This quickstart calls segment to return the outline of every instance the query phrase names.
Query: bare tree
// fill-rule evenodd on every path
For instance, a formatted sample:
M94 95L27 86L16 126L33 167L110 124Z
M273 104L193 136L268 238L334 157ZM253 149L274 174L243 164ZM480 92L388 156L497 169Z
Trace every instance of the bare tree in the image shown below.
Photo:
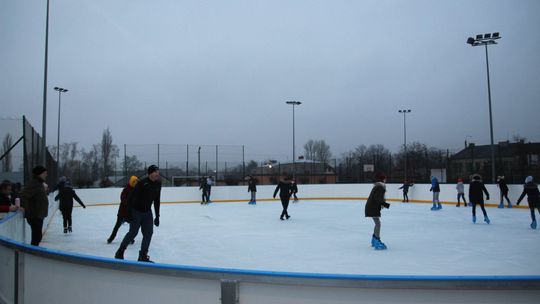
M326 144L325 140L310 140L304 145L305 157L306 159L323 162L327 162L332 156L330 149L330 145Z
M139 170L144 167L141 161L139 161L136 155L132 155L134 156L126 156L123 162L122 163L123 168L130 174Z
M11 172L12 170L12 157L11 152L10 152L6 154L2 160L2 172ZM3 155L12 148L13 142L11 135L8 132L4 138L2 145L2 151L1 151L0 155Z
M114 160L119 154L119 150L116 145L113 144L113 140L109 127L103 131L101 143L100 147L101 149L101 158L100 156L101 161L102 171L102 179L107 179L110 173L114 170L113 166Z

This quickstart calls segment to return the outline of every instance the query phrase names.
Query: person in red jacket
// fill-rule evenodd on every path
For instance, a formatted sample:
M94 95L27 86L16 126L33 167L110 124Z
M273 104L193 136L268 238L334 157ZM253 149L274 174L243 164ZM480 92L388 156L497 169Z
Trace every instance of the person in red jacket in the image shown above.
M108 244L112 243L116 236L119 228L124 222L128 222L129 215L128 204L128 200L135 186L139 180L137 176L131 176L127 185L123 189L120 196L121 201L118 210L117 216L117 220L110 236L107 240ZM132 239L131 244L135 243Z
M10 194L12 190L12 185L10 181L6 180L5 180L0 183L0 212L2 213L13 212L18 210L19 208L18 206L11 204L11 201Z

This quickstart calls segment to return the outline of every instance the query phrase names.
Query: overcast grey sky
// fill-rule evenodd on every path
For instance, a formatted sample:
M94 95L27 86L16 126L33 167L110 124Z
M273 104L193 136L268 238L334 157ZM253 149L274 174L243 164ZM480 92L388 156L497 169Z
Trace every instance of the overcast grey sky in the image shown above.
M517 134L540 142L540 1L404 1L278 1L82 0L51 0L49 44L48 144L56 144L58 94L52 87L59 86L69 89L62 99L62 142L78 142L83 148L99 142L104 128L110 127L115 143L119 145L136 143L245 145L247 159L290 159L292 152L292 109L284 101L297 100L304 103L296 109L296 147L298 155L308 139L325 139L336 157L360 144L383 144L395 152L403 142L403 117L397 109L410 108L413 112L407 116L408 142L417 141L444 149L459 150L465 139L481 144L489 144L489 125L485 55L483 47L471 47L465 43L467 37L480 33L501 32L500 44L489 47L495 141L505 140ZM46 0L0 0L0 117L26 117L41 133L45 20Z

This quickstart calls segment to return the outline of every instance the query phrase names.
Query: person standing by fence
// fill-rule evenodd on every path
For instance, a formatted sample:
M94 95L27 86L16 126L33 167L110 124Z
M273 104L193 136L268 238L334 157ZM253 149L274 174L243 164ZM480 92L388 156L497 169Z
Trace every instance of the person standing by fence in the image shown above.
M31 245L38 246L42 239L43 220L48 216L48 186L45 182L47 177L47 170L44 166L35 166L32 171L32 178L24 188L20 191L21 201L21 205L24 210L24 215L31 228Z

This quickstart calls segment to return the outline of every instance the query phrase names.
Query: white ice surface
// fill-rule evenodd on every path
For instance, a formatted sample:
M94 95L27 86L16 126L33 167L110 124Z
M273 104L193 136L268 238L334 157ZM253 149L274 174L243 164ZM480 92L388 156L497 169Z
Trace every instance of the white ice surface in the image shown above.
M371 249L370 242L374 224L372 219L364 217L364 201L303 201L289 206L290 220L280 221L281 204L277 202L260 202L255 206L244 203L216 203L206 206L198 204L161 204L161 227L155 227L149 253L152 260L162 263L196 266L275 271L344 274L407 275L540 275L540 231L530 229L530 214L528 209L508 209L486 208L492 224L485 224L479 208L477 209L478 224L471 223L471 208L458 208L453 205L443 205L443 210L434 212L429 210L432 205L392 203L390 210L383 210L381 238L389 248L385 252ZM116 221L117 206L91 206L73 209L73 234L63 235L61 214L57 211L41 245L50 248L112 258L129 226L124 223L112 245L105 243ZM139 232L135 244L129 246L125 253L125 259L136 260L142 236Z

